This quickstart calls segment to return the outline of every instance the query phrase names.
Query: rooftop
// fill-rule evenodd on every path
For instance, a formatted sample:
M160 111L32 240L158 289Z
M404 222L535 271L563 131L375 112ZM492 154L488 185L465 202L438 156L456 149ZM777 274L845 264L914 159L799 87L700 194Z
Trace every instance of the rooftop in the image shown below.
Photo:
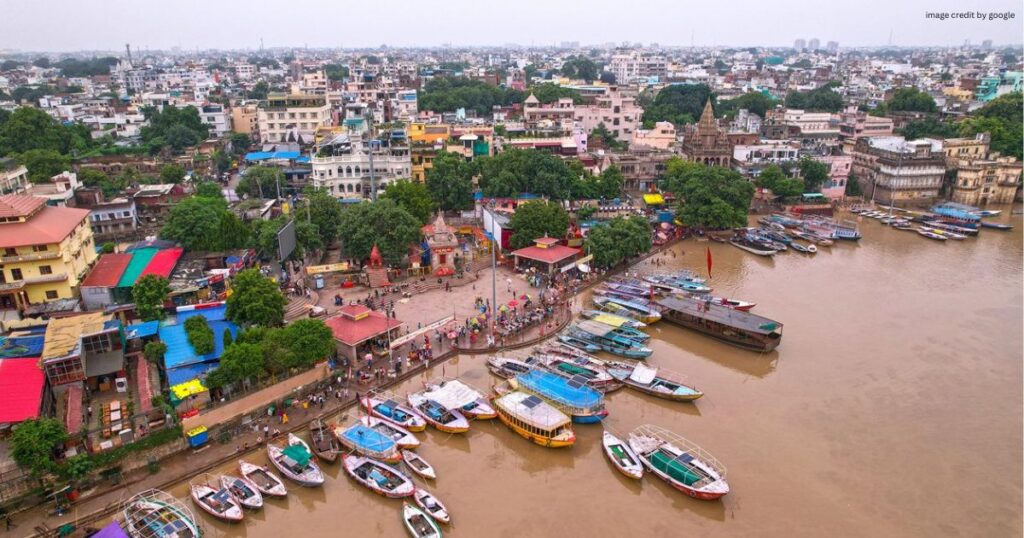
M371 310L363 305L348 305L341 308L339 314L326 320L325 324L332 330L335 339L349 346L354 346L367 340L383 334L389 329L401 326L402 322L386 317L383 313Z
M579 254L582 250L558 244L552 244L549 246L533 246L527 247L513 251L513 255L519 257L551 264L573 257Z
M43 361L67 356L75 352L79 345L82 337L86 335L97 334L107 329L107 322L111 320L113 316L100 312L93 312L80 315L51 319L47 327L42 357Z
M132 254L128 253L113 253L102 255L81 285L83 287L116 287L122 275L132 259Z
M42 370L39 366L38 361L32 358L19 358L17 359L0 359L0 424L18 423L39 417L45 378Z
M542 428L550 430L563 425L568 425L570 421L569 417L554 407L537 397L530 394L518 391L514 391L498 398L494 401L495 405L520 418Z
M32 214L42 205L46 202L46 198L11 194L13 195L8 195L0 196L0 218L23 218Z
M44 206L27 220L0 224L0 248L10 248L22 246L50 244L59 243L69 236L89 215L89 210L72 208ZM44 198L10 195L0 197L0 219L24 217L24 212L32 208L36 208L46 202Z

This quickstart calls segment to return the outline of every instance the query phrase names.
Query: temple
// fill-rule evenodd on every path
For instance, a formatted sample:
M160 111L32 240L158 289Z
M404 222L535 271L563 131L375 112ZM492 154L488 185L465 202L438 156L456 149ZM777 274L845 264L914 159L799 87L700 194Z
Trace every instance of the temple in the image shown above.
M692 161L707 165L729 167L731 162L732 154L732 147L725 133L721 131L715 118L713 108L709 97L697 126L689 128L682 144L682 151L686 159Z

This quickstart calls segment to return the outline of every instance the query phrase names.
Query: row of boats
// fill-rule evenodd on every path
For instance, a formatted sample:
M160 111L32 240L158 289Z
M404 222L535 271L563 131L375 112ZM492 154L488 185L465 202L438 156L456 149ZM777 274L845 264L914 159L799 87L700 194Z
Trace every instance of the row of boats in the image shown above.
M912 231L926 238L938 241L956 240L958 241L977 236L982 226L1003 230L1013 229L1011 225L990 222L982 220L982 216L994 216L1000 214L1000 211L990 211L975 209L973 213L967 210L971 207L958 204L946 203L932 208L943 213L926 213L891 207L884 207L880 210L866 207L856 207L851 209L852 213L858 214L863 218L877 219L882 224L900 230ZM914 223L919 224L915 228Z

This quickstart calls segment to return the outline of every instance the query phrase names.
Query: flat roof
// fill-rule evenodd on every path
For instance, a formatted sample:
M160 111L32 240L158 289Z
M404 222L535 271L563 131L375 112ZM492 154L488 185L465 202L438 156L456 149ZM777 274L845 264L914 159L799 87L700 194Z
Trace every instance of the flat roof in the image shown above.
M527 393L518 391L512 391L496 399L494 403L515 416L536 426L550 430L562 425L568 425L570 421L569 417L551 405L537 397Z
M666 297L657 301L658 304L667 308L720 323L727 326L734 327L751 332L761 334L769 334L775 330L782 327L782 323L747 312L737 310L720 305L690 298L682 299L674 297Z
M42 356L43 361L67 356L77 349L83 335L97 334L106 330L106 321L113 319L111 315L101 312L95 312L78 315L51 319L47 328Z
M18 423L38 417L41 405L45 380L44 371L40 368L37 358L20 358L16 359L0 359L0 424Z
M164 355L164 364L168 370L179 367L218 360L224 350L223 334L226 328L231 332L233 339L238 337L238 328L235 324L228 321L209 321L209 325L213 333L214 339L214 350L210 353L203 355L198 355L189 341L182 321L173 325L167 325L159 329L160 340L168 347Z
M107 288L116 287L133 256L129 253L113 253L102 255L81 285L83 287L102 287Z

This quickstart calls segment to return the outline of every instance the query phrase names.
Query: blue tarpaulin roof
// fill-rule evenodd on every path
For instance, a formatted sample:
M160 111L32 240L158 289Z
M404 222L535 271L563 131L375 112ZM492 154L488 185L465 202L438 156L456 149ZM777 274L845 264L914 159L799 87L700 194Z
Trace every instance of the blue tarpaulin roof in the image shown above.
M197 315L201 315L206 318L208 322L219 321L224 321L226 318L226 304L214 307L206 308L199 308L187 311L181 311L177 313L177 323L182 324L188 319Z
M172 386L187 382L197 378L218 366L220 362L214 361L195 364L167 370L168 385Z
M45 338L42 334L37 336L13 337L6 337L0 336L0 359L7 358L38 357L41 355Z
M143 338L156 335L159 329L159 321L151 321L132 325L125 328L126 338L129 340Z
M169 370L173 368L194 364L218 360L224 350L223 335L225 329L229 329L233 339L237 338L238 330L236 325L227 321L211 321L209 324L214 336L215 350L207 355L197 355L193 347L189 342L185 331L183 322L173 325L164 326L159 329L160 340L168 347L164 355L165 368Z
M300 152L252 152L246 154L245 159L247 161L258 161L276 159L292 160L300 158Z

